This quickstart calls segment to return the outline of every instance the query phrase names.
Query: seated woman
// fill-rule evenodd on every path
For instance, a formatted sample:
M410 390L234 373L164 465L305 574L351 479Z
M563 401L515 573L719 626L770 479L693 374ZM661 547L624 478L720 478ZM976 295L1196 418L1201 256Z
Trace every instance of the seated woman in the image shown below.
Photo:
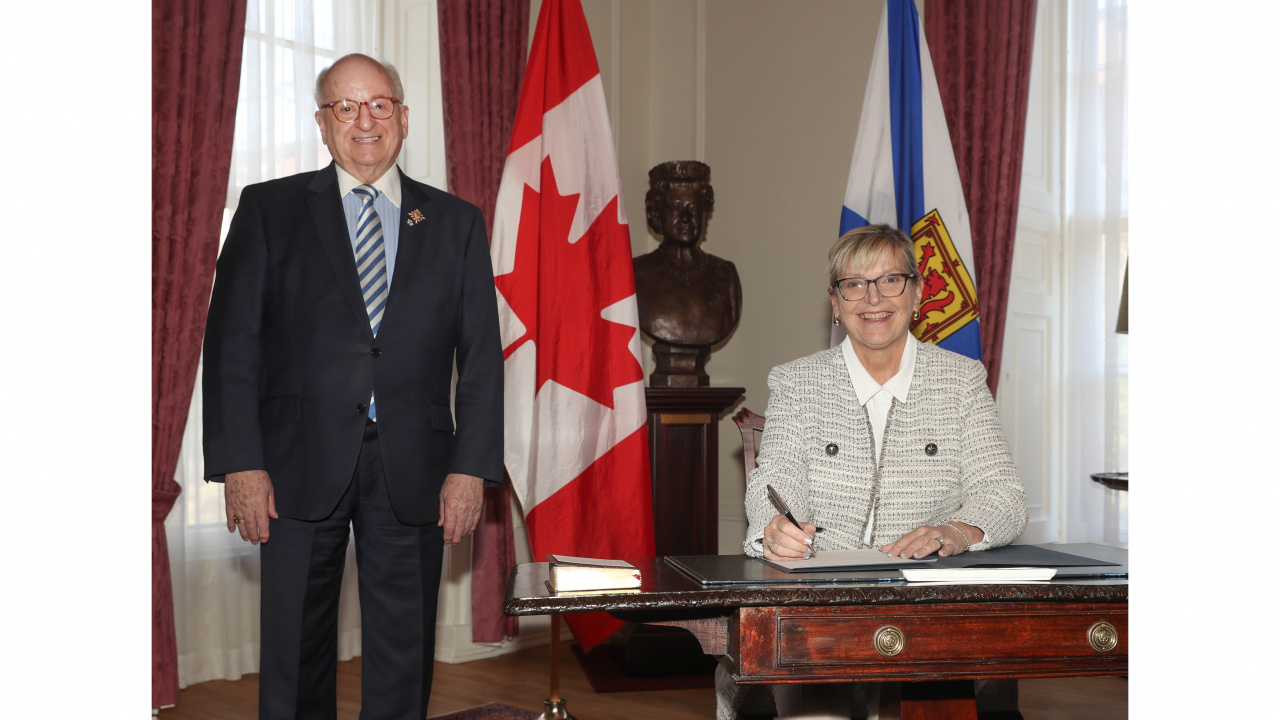
M808 558L815 543L819 550L875 548L900 557L948 556L1006 545L1023 533L1027 519L1024 491L1003 433L981 363L915 339L909 331L922 294L911 240L898 229L874 224L845 233L830 252L828 289L835 324L845 327L849 337L838 346L773 368L768 379L770 393L757 467L751 473L744 499L749 523L744 548L748 555L776 560ZM774 692L780 716L849 717L856 690L848 683L841 686L776 685ZM804 525L803 531L778 514L766 495L766 485L773 485ZM825 696L817 702L836 709L825 715L811 715L814 696Z

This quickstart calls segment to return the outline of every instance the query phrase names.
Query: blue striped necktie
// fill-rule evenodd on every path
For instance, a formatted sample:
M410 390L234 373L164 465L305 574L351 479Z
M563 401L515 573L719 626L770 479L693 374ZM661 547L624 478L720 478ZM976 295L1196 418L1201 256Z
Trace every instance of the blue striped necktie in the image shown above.
M360 285L372 332L377 336L384 313L389 287L382 223L373 205L379 191L371 185L365 184L352 189L353 193L364 200L357 221L355 256ZM375 399L371 395L368 413L368 418L373 419L377 417Z
M373 186L365 184L356 187L351 191L364 200L357 222L355 255L358 274L364 301L373 334L377 335L384 312L388 293L387 267L382 225L373 203L379 192Z

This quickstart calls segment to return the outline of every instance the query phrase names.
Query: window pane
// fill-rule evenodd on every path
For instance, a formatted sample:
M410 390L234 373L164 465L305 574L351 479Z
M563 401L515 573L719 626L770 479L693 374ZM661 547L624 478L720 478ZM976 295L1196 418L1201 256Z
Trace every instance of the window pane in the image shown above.
M289 48L277 47L276 82L276 93L274 155L277 161L276 177L293 174L299 171L296 153L297 133L297 97L295 89L294 64L294 52Z
M262 15L264 9L262 0L248 0L246 10L246 31L253 32L262 32L265 19Z
M276 4L276 22L275 33L277 37L288 40L298 39L295 36L295 9L293 0L275 0Z
M314 42L317 49L335 50L334 15L334 9L332 0L315 0L313 20L314 24Z
M248 184L324 167L332 160L321 140L314 118L314 76L338 57L351 52L373 53L378 2L367 0L248 0L246 31L254 31L253 38L246 35L232 168L228 183L227 207L235 208L241 190Z

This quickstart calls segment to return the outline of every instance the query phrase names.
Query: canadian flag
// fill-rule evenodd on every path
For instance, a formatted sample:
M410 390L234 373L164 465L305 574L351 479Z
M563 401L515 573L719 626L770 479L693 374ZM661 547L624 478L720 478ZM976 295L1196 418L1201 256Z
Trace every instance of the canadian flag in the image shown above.
M547 553L606 558L646 558L654 555L651 485L640 338L629 235L602 82L580 0L544 0L539 14L495 211L492 255L505 361L505 465L525 514L534 560L542 561ZM608 637L622 623L604 613L566 615L576 639L586 651Z

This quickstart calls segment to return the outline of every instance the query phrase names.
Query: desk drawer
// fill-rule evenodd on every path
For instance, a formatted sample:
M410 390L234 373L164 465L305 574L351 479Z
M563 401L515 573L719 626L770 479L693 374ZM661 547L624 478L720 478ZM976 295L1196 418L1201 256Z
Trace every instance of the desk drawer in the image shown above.
M1007 603L818 607L742 608L736 646L740 678L783 679L849 678L854 679L921 679L1125 674L1127 670L1127 604Z

